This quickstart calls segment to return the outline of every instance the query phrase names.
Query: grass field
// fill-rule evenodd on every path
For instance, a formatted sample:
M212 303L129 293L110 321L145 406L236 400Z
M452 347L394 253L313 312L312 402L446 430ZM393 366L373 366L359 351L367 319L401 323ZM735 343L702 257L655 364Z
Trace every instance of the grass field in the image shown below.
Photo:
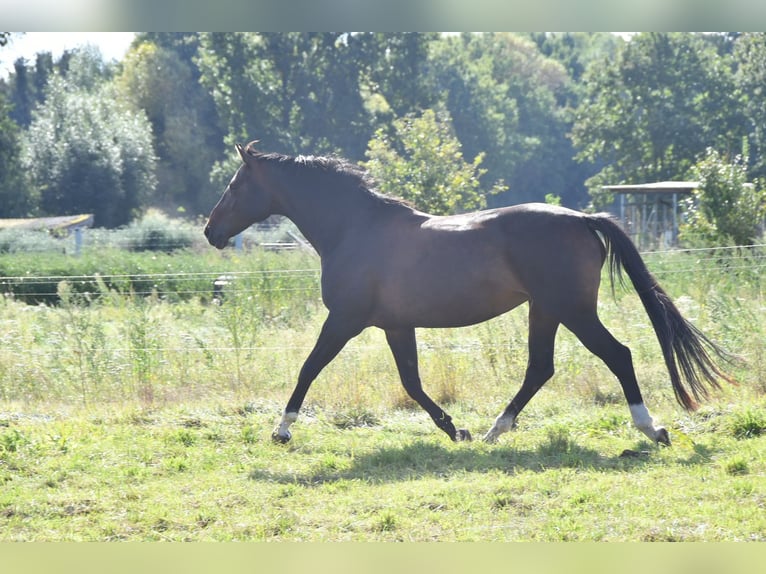
M633 428L616 379L568 333L562 330L557 343L556 375L522 413L517 430L495 444L452 444L403 393L382 334L370 329L354 340L314 383L288 445L273 445L270 436L323 319L315 258L300 254L226 254L154 255L141 266L157 286L138 294L133 283L96 278L82 267L69 279L61 262L49 273L38 257L35 276L55 276L55 305L30 305L10 295L0 300L0 541L216 540L497 541L537 540L766 541L766 307L762 282L763 254L722 251L647 255L648 264L681 308L703 331L745 359L732 369L741 385L725 388L696 413L686 413L676 404L650 324L634 293L603 289L600 312L605 323L632 350L642 391L653 416L670 429L673 447L658 449ZM456 423L481 437L518 387L526 364L526 310L519 309L493 321L467 329L419 331L421 373L427 390L453 417ZM210 279L225 272L235 276L220 305L212 302Z

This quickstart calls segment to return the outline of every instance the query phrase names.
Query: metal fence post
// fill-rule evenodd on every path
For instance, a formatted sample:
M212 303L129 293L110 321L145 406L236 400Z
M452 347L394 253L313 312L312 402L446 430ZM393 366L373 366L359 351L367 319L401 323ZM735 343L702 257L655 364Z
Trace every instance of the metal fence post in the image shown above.
M83 240L83 227L76 227L74 231L75 239L75 256L79 256L81 255Z

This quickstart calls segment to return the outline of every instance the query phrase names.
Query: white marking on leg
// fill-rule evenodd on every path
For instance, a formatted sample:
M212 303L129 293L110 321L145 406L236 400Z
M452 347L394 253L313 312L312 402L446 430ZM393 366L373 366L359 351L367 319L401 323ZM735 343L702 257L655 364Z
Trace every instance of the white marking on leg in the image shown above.
M632 417L635 426L648 437L652 440L656 442L663 433L667 436L667 434L664 428L654 426L654 422L648 410L643 403L638 403L640 404L629 405L629 407Z
M483 440L488 443L495 443L500 435L511 430L515 427L515 415L505 412L497 417L493 426L484 437Z
M276 432L280 437L285 438L289 440L291 436L289 429L290 425L296 421L298 417L298 412L285 412L283 415Z

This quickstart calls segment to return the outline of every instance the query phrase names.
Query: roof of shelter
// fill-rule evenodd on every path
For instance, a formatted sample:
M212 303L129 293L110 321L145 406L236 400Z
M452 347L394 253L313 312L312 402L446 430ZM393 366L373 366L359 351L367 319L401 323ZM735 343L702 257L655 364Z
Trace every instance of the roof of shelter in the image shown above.
M666 181L652 183L602 186L602 189L608 190L614 193L643 193L647 194L658 193L690 193L699 187L699 182L693 181Z
M68 229L78 227L92 227L94 220L93 214L82 214L78 215L74 215L51 217L8 219L0 219L0 229L18 229L35 230L46 229L50 230L57 229Z

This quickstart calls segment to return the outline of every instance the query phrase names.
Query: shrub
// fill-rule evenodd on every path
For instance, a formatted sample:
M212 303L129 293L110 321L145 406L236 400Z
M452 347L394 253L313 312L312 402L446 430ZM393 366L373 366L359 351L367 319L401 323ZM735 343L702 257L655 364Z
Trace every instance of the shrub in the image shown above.
M704 158L692 168L692 176L700 182L699 187L685 203L687 222L680 229L680 239L687 241L691 238L700 238L704 244L717 245L725 244L744 245L753 245L761 233L760 227L766 214L766 190L758 188L758 182L747 184L747 159L737 155L731 162L726 160L717 152L709 147Z
M10 228L0 230L0 253L4 254L9 253L16 253L54 251L64 252L70 243L57 238L45 231L22 230Z
M766 416L763 412L753 409L749 409L735 415L731 423L731 431L734 437L738 439L745 439L757 437L766 434Z
M117 234L118 240L128 249L132 251L154 251L171 252L175 250L190 248L201 236L200 229L185 223L170 219L160 211L150 211L141 219L133 222Z

